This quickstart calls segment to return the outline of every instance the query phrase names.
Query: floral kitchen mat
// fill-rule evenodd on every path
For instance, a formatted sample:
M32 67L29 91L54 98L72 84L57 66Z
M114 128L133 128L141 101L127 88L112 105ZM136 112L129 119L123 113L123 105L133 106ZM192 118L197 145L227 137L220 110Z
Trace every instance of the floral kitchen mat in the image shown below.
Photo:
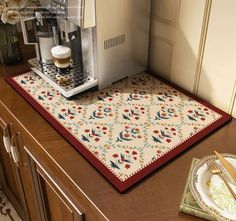
M232 118L222 111L168 83L166 83L146 73L138 74L123 80L105 89L94 92L89 92L83 95L77 97L73 100L67 100L62 96L48 84L33 72L29 72L10 78L6 78L8 82L38 111L98 170L121 192L125 190L175 156Z

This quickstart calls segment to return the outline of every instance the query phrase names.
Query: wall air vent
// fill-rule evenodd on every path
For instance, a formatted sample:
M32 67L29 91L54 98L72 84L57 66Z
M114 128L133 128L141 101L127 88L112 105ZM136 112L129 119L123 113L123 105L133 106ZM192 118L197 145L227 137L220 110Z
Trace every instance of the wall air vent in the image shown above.
M125 34L122 34L122 35L109 39L104 41L104 48L105 50L116 46L122 44L124 44L126 40L125 38Z

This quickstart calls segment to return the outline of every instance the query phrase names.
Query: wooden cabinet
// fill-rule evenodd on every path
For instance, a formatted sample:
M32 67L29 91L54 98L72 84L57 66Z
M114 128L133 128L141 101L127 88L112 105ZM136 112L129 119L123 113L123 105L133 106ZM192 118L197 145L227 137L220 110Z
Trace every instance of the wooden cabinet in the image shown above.
M41 216L43 221L84 221L84 214L80 208L72 202L69 196L65 192L61 186L60 188L60 183L56 183L54 179L43 169L38 166L30 157L29 159L31 164L32 172L34 179L37 197L39 199L40 205L39 205Z
M48 220L53 221L65 221L63 220L72 221L82 221L83 219L83 214L75 207L64 197L61 194L57 188L49 183L41 174L39 174L40 182L43 192L42 190L43 196L42 194L45 203L48 207L46 208L48 212L47 211L47 216Z
M36 159L30 149L28 149L25 145L25 149L28 154L29 161L37 198L39 203L38 207L43 221L103 221L107 220L103 215L88 197L88 196L74 185L72 181L68 179L64 175L62 170L58 170L54 167L49 164L46 168L43 163L41 164L38 159Z
M0 135L1 139L0 144L0 156L1 174L0 178L2 187L4 191L13 205L23 221L41 221L37 208L37 200L35 196L35 192L32 178L27 155L24 149L24 146L27 141L24 137L22 130L17 121L11 114L4 105L0 101L0 119L1 129ZM6 148L7 143L9 141L10 147ZM4 139L8 141L3 142Z
M82 221L84 217L82 210L71 201L69 197L59 185L60 181L55 182L41 166L36 164L28 155L25 150L27 147L36 145L31 137L27 133L27 132L1 102L0 104L0 111L1 115L0 118L1 130L0 135L2 139L0 145L1 173L1 183L3 189L21 217L23 221Z
M10 153L7 152L2 138L0 145L0 152L2 172L1 176L1 181L4 190L12 203L21 217L23 221L98 221L106 220L84 193L77 189L70 180L62 176L62 170L45 158L43 160L38 157L36 150L41 148L40 144L35 141L34 138L15 117L7 107L0 101L0 105L1 137L8 136L11 144Z
M23 220L29 221L28 220L28 213L26 205L25 196L23 187L22 182L22 178L20 173L20 169L13 160L11 152L7 152L10 150L10 142L12 137L15 136L12 126L13 125L8 122L10 122L7 118L2 108L1 109L0 121L1 126L0 135L0 155L1 177L1 184L4 191L12 203Z

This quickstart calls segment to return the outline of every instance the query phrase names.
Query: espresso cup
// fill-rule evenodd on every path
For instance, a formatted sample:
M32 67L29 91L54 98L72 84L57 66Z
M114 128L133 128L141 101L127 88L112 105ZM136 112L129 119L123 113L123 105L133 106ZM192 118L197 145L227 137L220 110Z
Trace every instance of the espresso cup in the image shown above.
M54 64L57 68L57 72L58 72L56 76L59 85L64 86L69 86L72 82L73 81L72 77L70 73L70 65L71 49L68 47L60 45L59 45L52 48L51 51L52 57L53 55Z

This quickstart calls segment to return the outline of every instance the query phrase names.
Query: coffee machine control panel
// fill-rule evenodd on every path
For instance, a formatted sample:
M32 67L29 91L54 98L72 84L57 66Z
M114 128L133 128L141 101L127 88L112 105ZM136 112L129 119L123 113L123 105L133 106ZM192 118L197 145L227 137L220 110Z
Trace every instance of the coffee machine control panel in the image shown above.
M39 0L40 4L44 7L46 8L50 7L51 9L58 17L66 19L76 25L83 29L95 27L96 25L96 18L95 1L97 0Z
M52 2L52 6L51 4L53 12L58 16L63 18L67 18L68 15L67 10L68 0L53 0Z

